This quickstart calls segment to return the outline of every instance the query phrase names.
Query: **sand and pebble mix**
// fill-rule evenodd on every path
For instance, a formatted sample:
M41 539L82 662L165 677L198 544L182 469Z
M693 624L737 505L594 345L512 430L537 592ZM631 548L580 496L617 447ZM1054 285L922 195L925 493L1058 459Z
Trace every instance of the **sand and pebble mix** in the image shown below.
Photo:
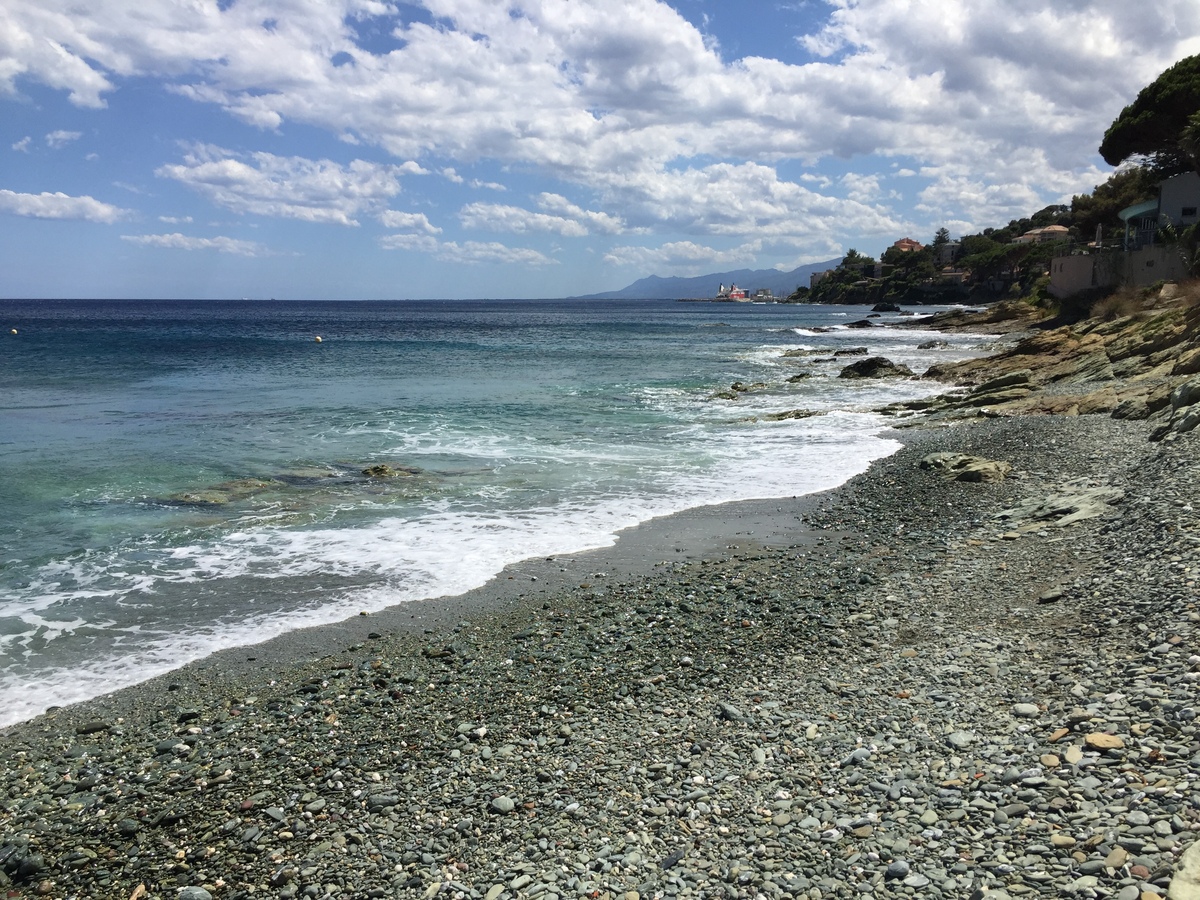
M1164 896L1178 857L1200 832L1199 732L1200 431L1151 444L1148 423L1091 416L978 419L901 433L905 447L838 490L805 502L791 543L740 540L708 558L666 559L647 575L588 577L425 632L381 631L315 659L222 678L192 667L106 699L51 713L0 733L0 890L9 896L165 900L417 897L507 898L798 897L1067 897L1148 900ZM921 462L937 451L969 454L1012 465L997 483L957 481Z

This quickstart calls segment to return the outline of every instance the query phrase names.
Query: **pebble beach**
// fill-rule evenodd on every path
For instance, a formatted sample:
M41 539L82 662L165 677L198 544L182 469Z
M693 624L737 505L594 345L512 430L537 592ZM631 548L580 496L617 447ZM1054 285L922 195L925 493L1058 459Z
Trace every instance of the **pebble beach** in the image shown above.
M1164 897L1180 856L1200 831L1200 735L1196 725L1200 608L1200 431L1151 443L1152 422L1099 415L978 417L900 429L903 448L831 493L710 509L701 519L665 518L607 551L520 567L449 606L415 605L235 651L94 701L58 710L0 732L0 889L10 896L163 900L416 897L506 898L799 897ZM955 481L928 460L937 453L968 454L1012 466L998 482Z

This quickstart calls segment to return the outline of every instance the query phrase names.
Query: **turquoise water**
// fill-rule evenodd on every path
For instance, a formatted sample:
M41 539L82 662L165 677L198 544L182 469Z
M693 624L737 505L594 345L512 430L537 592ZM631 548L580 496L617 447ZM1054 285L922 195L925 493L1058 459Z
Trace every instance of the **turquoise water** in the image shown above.
M0 726L149 677L219 649L414 599L458 594L481 584L514 560L605 546L621 528L687 508L732 500L797 495L835 486L894 448L883 421L868 410L882 402L934 392L919 381L859 382L834 377L845 361L828 359L834 349L862 346L921 371L934 361L970 355L976 338L952 338L949 349L917 350L934 335L916 329L846 329L865 309L651 302L281 302L0 302L0 691L16 701L0 712ZM710 399L735 381L765 385L732 401ZM768 422L762 416L801 407L824 415ZM363 470L383 463L402 475L368 478ZM787 359L785 351L806 348L821 354Z

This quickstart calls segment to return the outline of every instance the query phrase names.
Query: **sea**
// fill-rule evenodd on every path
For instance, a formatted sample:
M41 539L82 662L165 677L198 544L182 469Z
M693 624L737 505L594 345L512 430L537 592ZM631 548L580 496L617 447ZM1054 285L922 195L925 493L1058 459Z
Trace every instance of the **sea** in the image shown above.
M848 327L869 313L862 307L575 300L336 302L0 301L0 698L0 727L138 682L223 649L406 602L457 595L484 584L512 562L609 546L623 528L691 508L740 500L796 496L835 487L898 447L879 405L938 392L940 386L915 379L850 380L836 377L853 358L833 353L862 347L921 372L934 363L980 354L982 338L924 331L915 317L881 313L868 328ZM775 421L768 416L794 410L817 414ZM752 388L722 400L735 381Z

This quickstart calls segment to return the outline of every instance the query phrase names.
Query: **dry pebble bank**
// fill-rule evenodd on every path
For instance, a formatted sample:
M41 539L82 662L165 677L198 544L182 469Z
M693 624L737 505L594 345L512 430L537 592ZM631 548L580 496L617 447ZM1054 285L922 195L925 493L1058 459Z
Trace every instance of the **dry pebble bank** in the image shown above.
M594 579L432 635L384 634L273 678L207 681L186 673L133 690L122 717L102 701L53 713L0 734L0 892L23 898L454 898L847 897L1068 897L1143 900L1164 896L1176 859L1200 832L1200 734L1197 730L1200 433L1152 445L1147 424L1100 417L981 420L904 434L905 448L812 506L794 547L732 546L720 559L664 563L651 577ZM957 482L920 462L935 451L981 455L1013 466L998 483Z

